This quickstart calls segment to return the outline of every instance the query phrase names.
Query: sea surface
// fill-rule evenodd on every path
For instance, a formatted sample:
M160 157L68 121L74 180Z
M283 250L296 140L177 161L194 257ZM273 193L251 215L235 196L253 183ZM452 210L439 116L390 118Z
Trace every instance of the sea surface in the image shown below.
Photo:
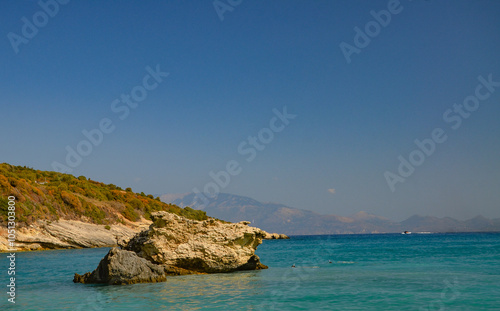
M117 286L73 284L72 279L75 272L81 274L95 269L109 248L17 253L16 270L16 304L7 302L7 254L0 254L0 269L3 291L1 295L0 310L399 310L500 310L500 233L463 233L459 234L410 234L296 236L288 240L268 240L258 247L257 252L263 263L270 267L266 270L209 275L198 275L170 277L164 283Z

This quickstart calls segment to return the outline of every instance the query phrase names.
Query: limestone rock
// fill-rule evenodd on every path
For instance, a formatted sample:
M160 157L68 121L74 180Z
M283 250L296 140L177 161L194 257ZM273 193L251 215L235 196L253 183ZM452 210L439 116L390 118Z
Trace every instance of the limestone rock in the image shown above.
M151 222L144 219L135 223L131 223L126 226L121 224L114 224L107 228L103 225L93 224L75 220L71 220L59 219L61 220L51 222L43 220L40 220L26 228L21 228L17 231L16 242L16 247L17 251L30 250L55 249L80 248L109 247L124 244L136 234L147 227ZM0 235L0 251L4 251L8 250L7 234Z
M149 282L161 282L166 281L165 267L156 265L143 258L138 257L137 254L131 251L121 250L117 248L112 248L99 264L95 271L86 273L83 275L75 274L73 282L78 283L103 283L113 285L129 284Z
M259 257L254 252L265 236L265 232L257 228L249 227L247 223L223 223L214 219L210 219L203 221L190 220L167 212L156 212L151 215L152 223L148 230L142 232L131 239L124 249L136 252L139 256L157 264L164 265L169 274L207 273L230 272L240 270L266 269L268 267L260 263Z
M264 238L265 239L269 240L274 239L288 239L290 238L286 235L285 234L271 233L266 232L266 234Z
M265 235L263 239L268 239L266 240L275 239L289 239L289 237L287 235L283 234L273 233L269 233L263 230L261 231L263 231ZM239 224L246 225L251 224L251 222L249 221L240 221Z

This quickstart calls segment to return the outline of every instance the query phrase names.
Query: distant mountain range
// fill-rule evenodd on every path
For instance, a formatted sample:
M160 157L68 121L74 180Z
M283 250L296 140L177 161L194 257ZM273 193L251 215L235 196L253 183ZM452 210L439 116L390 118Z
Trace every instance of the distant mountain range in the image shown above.
M460 221L449 217L441 218L429 216L421 216L415 215L403 221L399 222L364 212L360 212L349 217L345 217L333 215L323 215L311 211L289 207L283 204L271 203L263 203L248 197L221 193L206 206L201 206L196 202L194 193L169 195L160 196L161 200L167 203L172 203L181 207L189 206L195 209L201 209L206 211L207 215L228 221L235 222L246 220L252 222L252 226L258 227L266 231L282 233L289 235L342 234L369 233L389 233L406 231L419 232L475 232L500 231L500 219L490 219L480 216L464 221Z

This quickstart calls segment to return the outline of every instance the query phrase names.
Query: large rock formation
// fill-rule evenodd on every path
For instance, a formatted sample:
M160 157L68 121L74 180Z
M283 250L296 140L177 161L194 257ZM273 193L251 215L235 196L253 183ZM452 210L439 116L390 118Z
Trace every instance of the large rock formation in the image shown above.
M260 263L258 256L254 254L257 246L261 244L266 233L260 229L248 226L248 222L234 223L226 223L213 219L202 221L190 220L167 212L158 212L153 214L151 218L153 222L149 229L140 233L130 240L125 249L134 251L141 257L145 258L155 263L165 265L171 274L229 272L239 270L248 270L268 268Z
M183 274L231 272L241 270L251 270L264 269L268 268L261 263L255 251L267 234L260 229L248 226L248 222L234 223L227 223L213 219L202 221L191 220L166 212L156 212L151 215L152 223L148 230L143 231L135 236L127 243L123 245L127 255L134 254L156 267L161 267L166 274L175 275ZM135 267L137 259L124 261L121 256L119 251L113 250L113 254L109 253L94 272L83 275L75 275L74 282L90 283L127 284L136 282L136 277L128 275L130 264ZM141 273L139 280L157 279ZM116 258L117 263L108 264L110 258ZM111 274L118 277L112 279L107 271L115 271ZM112 270L100 268L111 266ZM140 272L147 269L141 267Z
M118 285L139 283L152 282L162 282L166 280L165 270L163 266L156 265L142 258L138 257L136 253L116 248L112 248L106 256L100 262L96 270L86 273L83 275L75 274L73 282L78 283L104 283L112 285Z

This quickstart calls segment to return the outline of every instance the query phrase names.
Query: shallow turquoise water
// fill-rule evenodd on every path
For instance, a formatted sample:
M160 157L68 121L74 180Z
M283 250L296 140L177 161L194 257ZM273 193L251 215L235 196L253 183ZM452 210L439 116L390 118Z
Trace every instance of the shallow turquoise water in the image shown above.
M6 290L1 297L0 310L500 310L500 234L436 234L420 235L414 234L305 236L293 237L289 240L267 240L256 250L262 262L270 266L268 270L224 274L169 277L166 283L111 286L73 284L72 279L74 272L82 274L95 268L108 249L67 250L24 253L17 253L17 296L15 305L8 303ZM8 283L6 254L0 254L1 279L3 287Z

